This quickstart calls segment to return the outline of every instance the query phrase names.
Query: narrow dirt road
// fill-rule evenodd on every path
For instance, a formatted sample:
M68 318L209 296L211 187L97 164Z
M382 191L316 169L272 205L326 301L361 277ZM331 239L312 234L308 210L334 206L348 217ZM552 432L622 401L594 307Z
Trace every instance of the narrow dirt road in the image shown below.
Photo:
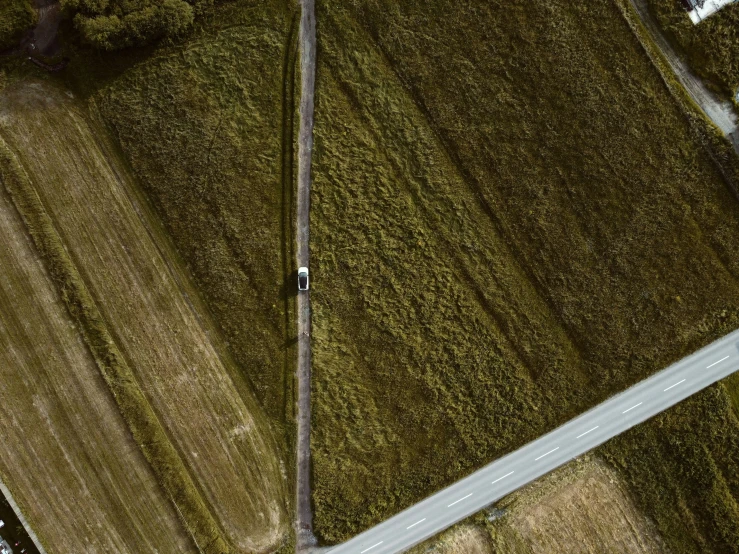
M661 31L658 23L649 10L646 0L629 0L648 32L667 60L680 82L695 102L732 143L735 150L739 153L739 134L737 126L737 117L731 102L722 100L715 94L709 90L700 78L693 74L686 62L682 60Z
M299 36L301 77L300 122L298 153L297 236L297 266L309 267L309 228L311 161L313 141L313 119L316 41L314 0L300 0L302 10ZM310 429L311 361L310 338L310 290L298 293L297 303L298 321L298 402L297 433L297 500L296 505L297 551L301 552L315 545L316 541L312 531L312 520L310 478Z

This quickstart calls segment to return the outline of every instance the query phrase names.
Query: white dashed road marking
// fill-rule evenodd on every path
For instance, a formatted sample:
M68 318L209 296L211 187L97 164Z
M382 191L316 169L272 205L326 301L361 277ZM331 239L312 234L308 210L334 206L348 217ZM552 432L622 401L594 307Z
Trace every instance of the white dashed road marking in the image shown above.
M555 451L559 449L559 447L557 447L544 454L535 459L535 461L537 461L550 454Z
M466 496L456 501L449 505L447 506L450 507L473 495L473 493L471 493Z
M707 369L712 367L725 360L729 358L731 356L727 356L719 360L708 366L707 365Z
M641 402L637 404L628 409L621 413L624 414L630 411L643 404L643 402Z
M681 384L687 380L685 379L682 380L676 383L665 389L664 390L663 392L666 392L671 389Z
M503 479L509 476L515 472L513 471L511 471L511 472L497 479L490 484L494 484Z
M428 518L424 518L420 520L406 528L407 530L410 529L415 526L421 523L427 519Z
M383 543L385 541L380 541L374 545L360 552L362 553L359 554L363 554L376 547Z
M580 435L577 436L578 439L586 435L596 429L600 427L598 426L596 426L591 429L585 432Z

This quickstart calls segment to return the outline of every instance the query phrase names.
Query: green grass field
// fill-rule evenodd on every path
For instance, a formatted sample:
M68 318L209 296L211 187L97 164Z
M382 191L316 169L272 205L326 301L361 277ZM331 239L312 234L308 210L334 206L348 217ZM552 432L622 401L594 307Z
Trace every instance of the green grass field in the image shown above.
M350 5L324 0L317 5L319 38L312 220L314 392L313 440L316 530L327 542L340 541L534 437L739 325L739 213L733 191L704 149L614 2L435 2L421 6L411 2L361 2ZM688 510L678 517L697 517Z
M285 462L275 440L274 432L242 373L235 366L186 273L111 144L92 115L67 90L47 82L27 79L3 89L0 104L0 134L18 160L15 176L7 186L53 276L133 436L149 462L165 495L174 503L185 526L202 551L217 554L274 550L289 540L289 498L287 494Z
M293 80L297 42L296 12L291 3L279 0L260 2L244 0L221 6L200 18L201 25L185 43L144 51L105 56L101 63L95 54L82 50L75 53L85 61L70 69L70 84L88 96L104 119L194 277L237 362L250 381L265 410L279 426L292 419L292 379L294 354L291 342L294 333L290 317L292 297L292 210Z
M669 37L686 56L692 69L714 88L729 96L733 96L739 86L739 5L734 4L726 6L717 13L695 26L678 0L647 0L650 8Z
M319 39L312 214L314 508L317 533L325 543L343 540L545 431L739 325L739 214L735 195L739 162L674 92L672 97L614 0L587 3L480 0L415 2L318 0ZM108 326L84 328L100 366L119 361L146 384L162 370L191 367L189 345L210 344L224 355L245 406L260 404L270 421L257 417L263 431L278 441L267 468L245 462L242 479L209 473L189 447L195 422L170 414L167 440L181 441L177 462L156 476L164 491L180 490L185 522L200 524L196 537L225 537L240 550L290 546L286 524L290 509L291 451L294 393L293 246L297 6L286 0L235 0L201 13L188 37L115 53L100 53L78 43L69 22L61 27L69 66L58 76L77 96L68 109L48 118L83 134L44 133L32 109L9 127L52 217L103 314L82 313L82 326L104 316ZM625 479L639 509L650 517L674 553L739 551L739 381L733 378L602 447L600 453ZM146 215L154 208L149 231L167 253L168 266L147 246L124 265L105 244L118 244L117 234L97 243L80 222L98 212L118 223L104 186L99 198L74 161L82 151L102 168L113 158L132 194ZM179 302L165 265L175 272L203 319L209 340L198 338L200 323L176 331L159 325ZM140 276L159 318L146 319L122 301L129 293L104 283L112 274ZM229 436L214 441L251 459L242 428L228 424ZM173 362L159 359L148 338L169 335ZM80 300L69 273L54 276L68 303ZM3 60L14 80L37 71L16 60ZM720 87L732 86L729 66L716 63L713 80ZM126 223L120 244L150 244ZM90 197L68 198L59 183L72 183ZM141 389L163 410L170 404L145 386ZM41 186L50 159L55 186ZM29 142L31 136L50 153L41 157ZM196 475L197 489L187 487L187 475Z
M296 9L290 2L231 2L202 14L188 38L117 53L100 53L78 43L70 23L62 23L64 52L71 60L67 70L51 78L50 104L60 103L59 83L63 81L78 98L67 114L61 109L36 121L15 96L7 105L6 131L13 132L27 124L26 138L47 126L49 133L37 142L58 140L60 127L69 126L68 142L50 147L55 154L43 161L24 151L24 165L32 164L38 187L45 163L52 176L42 190L63 233L84 277L70 273L63 262L54 275L103 370L110 372L120 407L154 469L161 489L174 500L189 530L205 551L261 551L278 547L289 552L292 540L286 523L291 503L292 377L294 358L292 315L293 293L286 286L292 272L292 148L296 39ZM175 322L188 319L189 309L168 297L172 283L157 283L158 276L170 275L152 253L148 268L135 262L126 269L112 267L121 262L86 233L85 219L97 217L99 237L109 232L106 222L128 226L129 211L122 219L105 210L117 202L97 203L98 198L81 205L64 193L63 183L76 183L83 189L96 179L109 179L96 174L107 156L113 158L137 210L148 215L150 205L164 226L150 219L150 229L183 291L182 298L197 316L209 338L186 339L187 332ZM156 376L187 369L201 372L193 387L202 386L208 399L184 392L180 402L161 401L185 376L167 378L169 385L155 384ZM17 59L1 59L0 87L19 87L41 71ZM150 296L140 302L119 303L127 295L105 282L115 274L129 284L143 277ZM131 227L116 231L130 251L148 257ZM147 400L153 405L170 438L157 437ZM86 175L87 163L73 169L64 162L80 157L91 160L93 177ZM133 316L136 305L145 311L150 299L157 317ZM197 366L213 362L225 366L226 372ZM79 302L92 293L97 309ZM216 460L222 453L231 459L227 468ZM44 251L52 266L62 258ZM191 357L193 348L204 353L199 361ZM180 459L168 458L173 443ZM103 124L116 143L110 143L99 123ZM103 155L89 144L105 144ZM135 374L135 378L120 379L126 372ZM146 337L157 337L158 349ZM100 194L110 194L107 181ZM28 104L40 101L33 93ZM258 451L258 463L249 458ZM198 290L188 285L191 276Z

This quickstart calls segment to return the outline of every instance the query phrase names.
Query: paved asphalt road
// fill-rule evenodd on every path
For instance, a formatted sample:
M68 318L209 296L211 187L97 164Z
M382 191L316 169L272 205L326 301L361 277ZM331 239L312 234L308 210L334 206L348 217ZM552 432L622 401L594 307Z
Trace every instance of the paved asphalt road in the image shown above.
M486 506L637 424L642 422L739 369L739 329L651 377L626 390L542 437L511 453L350 540L327 550L333 554L384 554L401 552L449 527L453 524L479 511Z

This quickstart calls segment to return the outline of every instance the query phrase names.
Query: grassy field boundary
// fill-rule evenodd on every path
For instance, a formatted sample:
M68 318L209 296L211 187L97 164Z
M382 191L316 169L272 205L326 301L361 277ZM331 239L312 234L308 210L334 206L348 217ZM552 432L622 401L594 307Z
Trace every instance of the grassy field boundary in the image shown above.
M23 514L23 512L15 500L11 492L2 480L0 480L0 491L10 505L21 524L36 548L40 554L47 554L42 542L34 531L34 530Z
M739 201L739 159L729 141L706 115L676 78L668 62L644 25L640 20L631 0L615 0L624 18L659 74L669 92L684 115L692 136L714 163L727 186ZM721 382L733 402L735 411L739 416L739 379L731 378Z
M285 289L281 299L284 304L284 312L285 336L288 340L294 332L294 322L296 317L294 297L289 292L292 275L292 263L295 253L295 210L297 153L296 144L298 129L297 114L299 97L300 75L296 73L298 66L298 12L293 15L286 44L283 66L282 127L282 207L281 214L282 252ZM297 358L295 348L291 355L285 355L283 376L284 382L284 416L289 437L288 442L290 449L294 451L296 442L294 424L297 416L296 405L296 390L295 381L292 377Z
M20 214L41 256L45 260L50 276L57 286L63 301L73 319L80 327L83 337L111 392L133 436L153 470L157 480L175 507L184 525L198 549L205 554L225 554L231 550L214 518L152 408L142 392L133 373L115 343L94 301L64 246L51 220L33 186L19 162L2 138L0 138L0 177Z
M727 185L739 201L739 157L736 156L730 143L696 103L677 79L668 62L644 25L640 20L633 5L630 0L614 0L625 20L659 74L667 89L686 118L691 134L713 161Z

